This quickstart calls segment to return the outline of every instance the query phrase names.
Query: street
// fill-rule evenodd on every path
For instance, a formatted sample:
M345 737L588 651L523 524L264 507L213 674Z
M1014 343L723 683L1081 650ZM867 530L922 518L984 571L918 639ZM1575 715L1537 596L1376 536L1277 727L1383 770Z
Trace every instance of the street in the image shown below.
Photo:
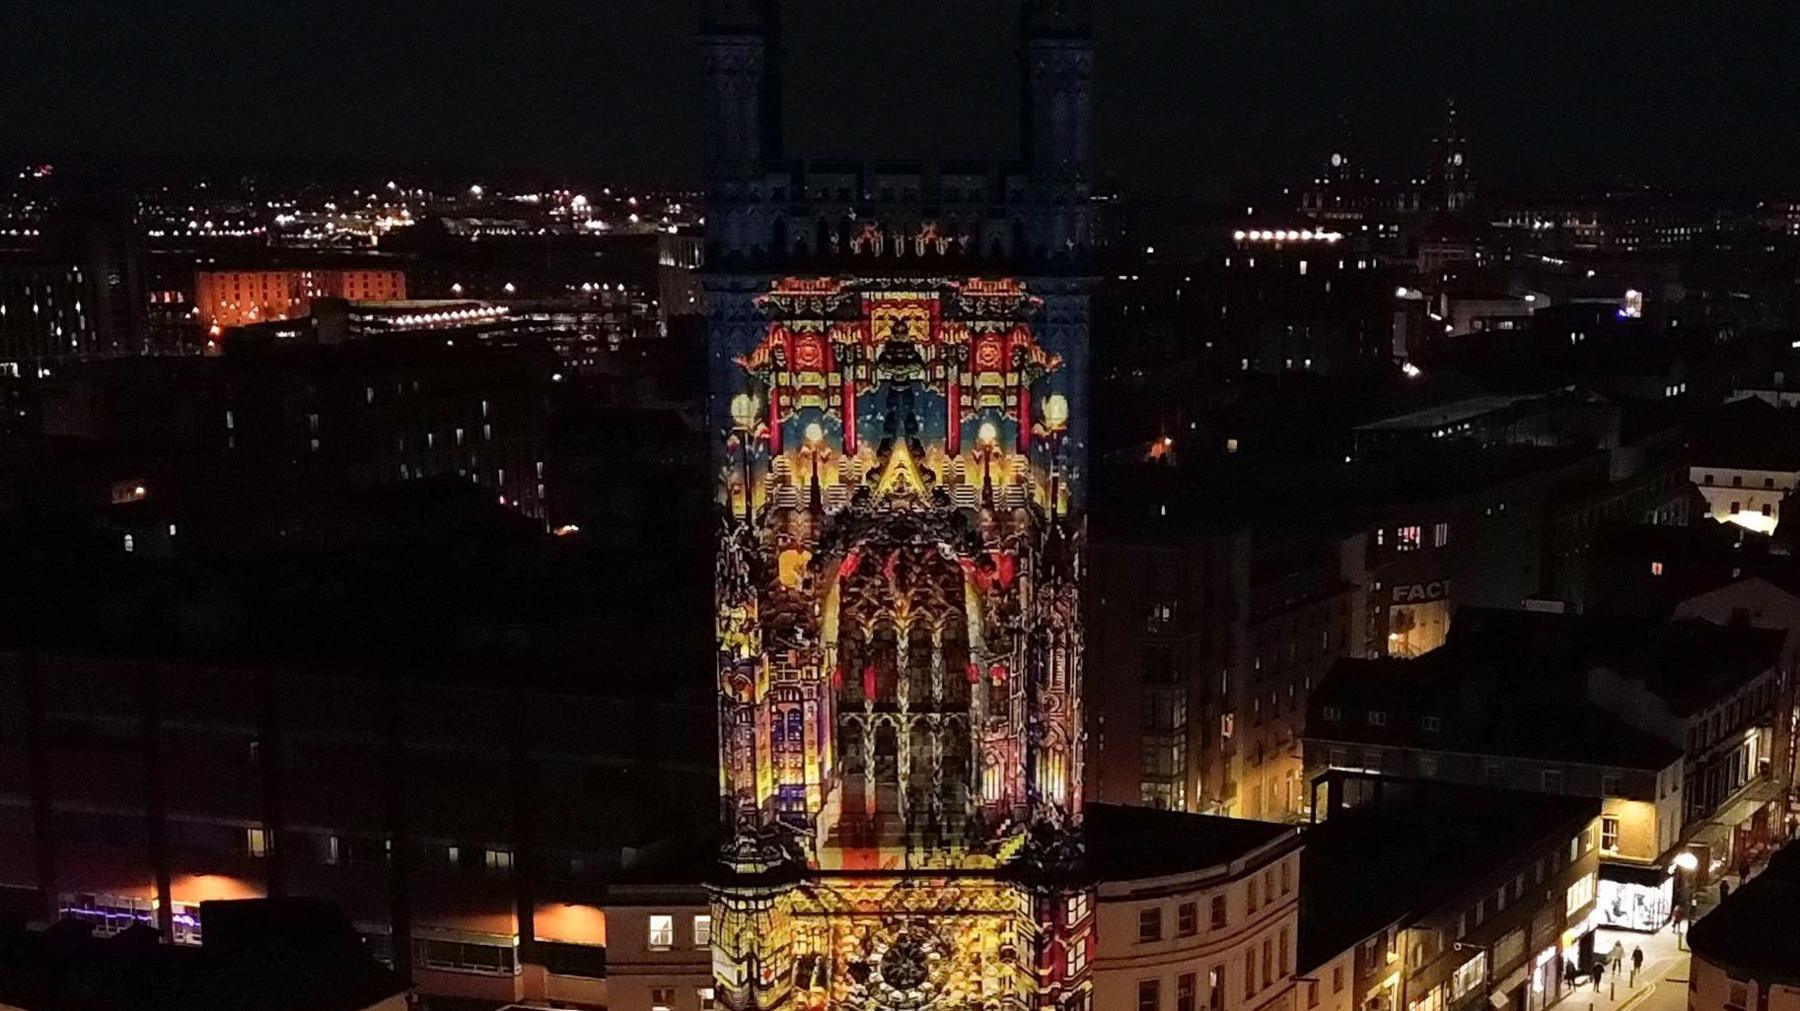
M1616 979L1609 975L1599 992L1588 986L1564 998L1560 1005L1567 1011L1682 1011L1686 1006L1689 955L1680 947L1672 927L1653 934L1602 929L1596 932L1595 952L1600 955L1610 951L1615 943L1622 943L1626 953L1623 973ZM1632 981L1630 954L1634 948L1641 948L1644 954L1643 968Z

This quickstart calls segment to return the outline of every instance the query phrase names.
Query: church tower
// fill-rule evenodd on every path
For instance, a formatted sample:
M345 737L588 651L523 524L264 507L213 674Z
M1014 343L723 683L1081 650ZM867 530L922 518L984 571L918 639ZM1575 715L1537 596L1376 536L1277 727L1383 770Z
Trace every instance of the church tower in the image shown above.
M1086 397L1090 35L1084 3L1033 0L1021 19L1026 128L1023 167L856 168L850 159L805 166L780 159L774 84L779 30L771 3L711 3L702 37L707 77L709 395L721 530L716 570L721 816L726 841L714 886L714 992L722 1007L876 1011L1019 1011L1086 1006L1094 908L1082 868L1081 599Z

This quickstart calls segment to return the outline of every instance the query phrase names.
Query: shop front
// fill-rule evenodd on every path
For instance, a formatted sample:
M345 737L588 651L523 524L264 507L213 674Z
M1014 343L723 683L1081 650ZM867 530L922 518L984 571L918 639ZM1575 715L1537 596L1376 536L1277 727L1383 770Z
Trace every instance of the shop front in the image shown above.
M1596 910L1600 926L1653 933L1669 922L1675 904L1674 879L1668 868L1604 862L1600 867Z

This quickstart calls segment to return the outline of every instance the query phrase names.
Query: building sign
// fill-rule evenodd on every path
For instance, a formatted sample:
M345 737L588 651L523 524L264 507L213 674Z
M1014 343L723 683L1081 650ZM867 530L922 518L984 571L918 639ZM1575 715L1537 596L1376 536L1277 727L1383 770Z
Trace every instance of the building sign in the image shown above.
M1392 589L1392 602L1397 603L1418 603L1442 600L1448 597L1451 580L1445 579L1420 583L1395 585Z

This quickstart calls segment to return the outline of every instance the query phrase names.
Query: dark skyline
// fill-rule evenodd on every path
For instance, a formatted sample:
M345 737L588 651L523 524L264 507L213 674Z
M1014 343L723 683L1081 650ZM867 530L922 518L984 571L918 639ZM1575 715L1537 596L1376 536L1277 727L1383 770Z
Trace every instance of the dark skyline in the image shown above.
M1175 0L1098 0L1097 145L1104 170L1127 185L1169 187L1291 181L1313 171L1348 123L1377 170L1417 172L1450 96L1462 110L1483 180L1800 186L1791 152L1800 140L1800 72L1785 50L1800 33L1800 12L1774 3L1713 14L1661 4L1231 4ZM203 0L163 7L109 0L36 1L0 12L0 104L8 125L3 146L16 155L88 153L241 160L318 158L387 164L429 163L685 181L697 175L699 87L693 34L699 0L549 0L520 6L466 1L416 5ZM857 3L789 0L786 17L788 94L814 96L789 105L789 152L1003 156L1014 144L1012 3L998 0Z

